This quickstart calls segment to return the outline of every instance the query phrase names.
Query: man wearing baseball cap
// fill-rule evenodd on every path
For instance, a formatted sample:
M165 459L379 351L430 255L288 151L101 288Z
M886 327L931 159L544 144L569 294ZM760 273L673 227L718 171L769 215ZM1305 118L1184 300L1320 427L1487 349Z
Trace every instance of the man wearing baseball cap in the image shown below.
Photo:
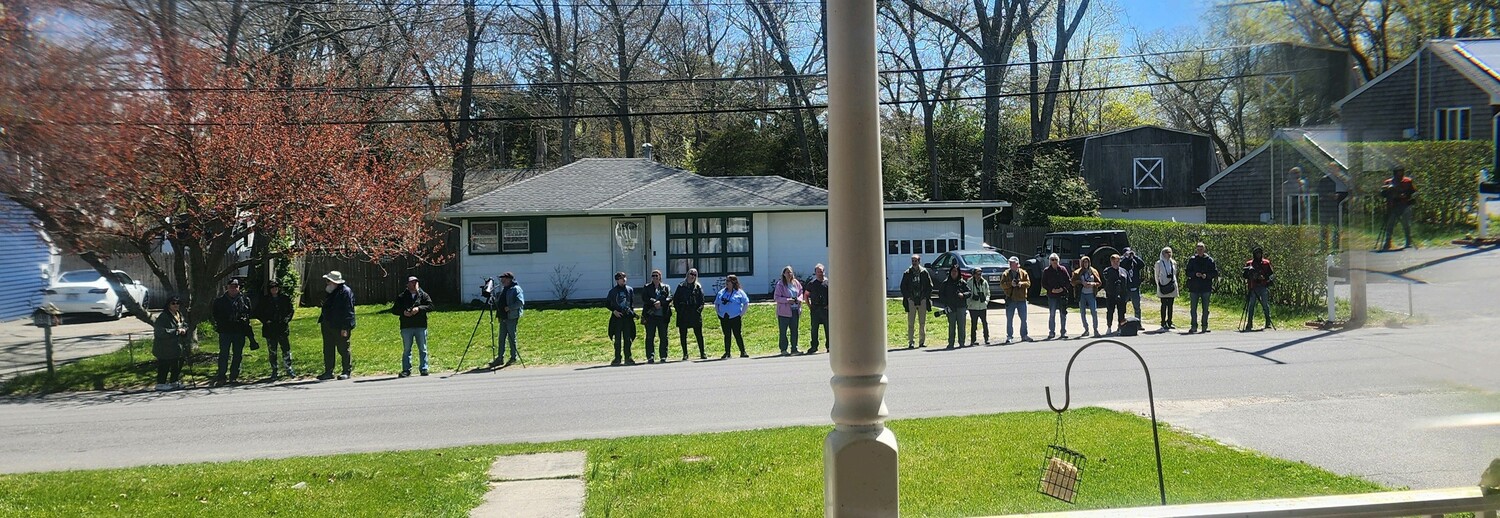
M411 373L411 355L413 343L417 344L419 351L419 366L422 377L429 375L427 339L428 314L434 308L430 295L420 289L418 277L410 276L406 282L406 290L397 296L391 312L398 315L403 346L402 367L399 377L409 377Z
M211 382L215 385L238 382L246 340L253 331L249 321L252 309L250 299L241 292L241 281L235 277L227 283L223 294L216 298L212 304L212 314L214 326L219 336L219 350L217 370Z
M278 379L282 371L278 369L278 351L284 360L284 372L287 377L295 377L289 342L289 322L294 318L295 306L278 281L271 281L268 286L268 292L256 305L256 318L262 322L262 335L266 338L272 381Z
M351 335L355 325L354 295L339 271L332 271L324 275L326 296L319 319L322 335L325 370L318 376L319 380L334 379L335 351L342 360L341 371L337 379L349 379L352 373L352 365L350 345Z

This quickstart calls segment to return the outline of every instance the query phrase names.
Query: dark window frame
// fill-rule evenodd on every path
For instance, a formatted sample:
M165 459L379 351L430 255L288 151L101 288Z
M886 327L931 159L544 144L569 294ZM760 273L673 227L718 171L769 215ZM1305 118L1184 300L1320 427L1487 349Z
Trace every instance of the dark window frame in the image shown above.
M546 239L546 217L514 217L512 218L495 218L473 219L468 221L467 238L466 248L468 255L474 256L497 255L521 255L547 252ZM507 223L522 223L528 224L527 249L523 251L516 250L510 251L505 251L504 228ZM474 229L475 225L494 225L495 247L493 251L475 251Z
M723 277L731 274L745 276L754 274L754 213L682 213L666 215L667 246L666 279L680 279L685 277L686 270L679 272L672 271L674 263L685 258L691 262L689 268L698 268L700 278L709 277ZM702 253L698 246L700 239L720 238L720 253ZM671 244L674 239L688 239L692 244L692 253L674 253ZM745 252L728 252L728 238L746 238L747 246ZM717 219L721 232L703 232L697 221L706 218ZM721 271L713 272L703 271L702 261L706 259L720 259ZM744 218L746 222L745 230L741 232L730 232L728 221L732 218ZM673 220L686 220L691 222L691 232L677 233L673 231ZM745 258L746 269L741 270L729 269L730 258Z

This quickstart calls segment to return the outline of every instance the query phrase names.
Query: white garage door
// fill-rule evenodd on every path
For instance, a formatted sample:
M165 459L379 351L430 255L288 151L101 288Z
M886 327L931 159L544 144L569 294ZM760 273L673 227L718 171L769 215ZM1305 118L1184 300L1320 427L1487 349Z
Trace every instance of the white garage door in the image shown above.
M915 254L920 255L924 264L933 261L938 255L951 249L959 249L963 243L962 222L958 220L937 220L935 221L890 221L886 222L887 284L888 291L897 291L904 271L910 267L910 257Z

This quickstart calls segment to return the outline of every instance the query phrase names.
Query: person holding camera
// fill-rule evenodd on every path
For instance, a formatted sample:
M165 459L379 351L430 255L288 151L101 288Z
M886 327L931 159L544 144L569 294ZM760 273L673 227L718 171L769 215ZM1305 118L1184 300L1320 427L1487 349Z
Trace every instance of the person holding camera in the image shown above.
M780 277L776 282L773 289L773 297L776 303L778 324L779 347L781 356L787 356L790 344L790 355L801 355L799 348L799 327L802 301L803 297L802 284L797 278L791 266L787 265L783 269Z
M183 360L187 357L190 343L187 337L186 321L181 310L181 298L174 296L168 299L165 310L158 315L154 323L152 353L156 360L157 371L155 391L165 391L182 388L181 375Z
M698 281L698 272L696 268L691 268L687 272L685 278L677 287L672 296L673 305L677 315L676 323L679 331L683 362L688 360L688 330L691 329L695 335L700 359L706 359L702 329L702 311L706 303L704 293L701 285Z
M1401 223L1405 236L1405 245L1402 250L1413 247L1411 235L1412 213L1416 191L1412 178L1405 176L1405 167L1397 166L1392 170L1392 177L1384 182L1381 191L1381 196L1387 200L1387 219L1384 231L1384 239L1381 250L1386 251L1391 250L1393 235L1397 221Z
M524 312L525 300L524 291L519 284L515 282L514 273L505 271L500 277L502 285L501 291L495 299L496 311L497 316L500 320L500 332L496 358L491 362L490 367L495 368L501 366L501 359L505 355L507 342L510 348L509 357L503 365L509 365L515 363L519 358L517 339L517 331L520 318Z
M971 293L968 286L968 281L962 278L962 270L956 265L949 268L948 273L938 290L938 300L942 307L933 312L935 316L946 316L948 320L948 343L946 349L953 349L956 342L960 347L964 347L963 340L965 334L966 302Z
M1129 291L1128 272L1122 264L1122 257L1118 254L1112 254L1110 258L1111 265L1102 273L1103 283L1103 288L1106 292L1106 315L1107 333L1113 333L1117 324L1123 328L1126 316L1126 303L1129 298Z
M1121 262L1122 269L1127 285L1124 294L1126 301L1133 305L1133 314L1138 321L1141 317L1141 297L1140 288L1144 281L1143 272L1145 264L1132 248L1126 246ZM1120 321L1124 323L1124 316L1122 312Z
M417 346L419 357L419 371L422 376L427 376L429 372L427 338L428 314L434 308L430 295L420 288L418 278L410 275L406 282L406 289L397 296L390 312L398 315L400 335L403 343L402 369L397 377L405 378L411 375L411 357L413 345Z
M654 363L658 355L662 364L668 363L668 325L671 319L671 290L662 283L662 274L660 270L653 270L650 274L650 282L641 288L644 314L642 320L646 333L645 350L649 364ZM653 353L653 348L659 342L659 353Z
M1201 331L1205 333L1210 332L1209 323L1209 305L1213 282L1219 275L1218 267L1214 259L1206 253L1206 244L1200 242L1195 245L1195 255L1189 259L1186 267L1187 277L1187 287L1189 291L1190 303L1190 314L1192 323L1188 333L1192 334ZM1202 308L1201 326L1200 327L1199 308L1201 302Z
M1161 303L1160 327L1163 331L1174 329L1173 320L1174 299L1178 296L1178 286L1177 279L1178 265L1173 257L1173 250L1169 247L1164 247L1159 254L1159 260L1155 263L1154 271L1157 287L1157 293Z
M969 334L971 346L978 345L978 336L981 329L985 344L990 345L990 339L988 334L987 313L989 299L991 295L991 289L988 282L984 277L982 269L977 266L971 269L967 287L970 293L966 302L969 315Z
M1092 316L1093 337L1100 337L1101 333L1097 329L1098 324L1097 311L1098 307L1097 292L1103 284L1101 276L1097 270L1091 266L1091 257L1085 255L1080 258L1079 268L1073 271L1071 279L1072 284L1079 292L1079 314L1084 336L1088 335L1090 327L1088 317Z
M725 287L718 292L715 298L715 310L720 319L721 328L724 334L725 352L721 359L729 359L731 354L731 336L738 345L741 358L748 358L745 348L742 335L742 319L749 306L749 297L742 288L737 275L728 275L725 280Z
M1049 308L1049 332L1048 339L1058 338L1066 339L1066 315L1069 302L1069 292L1071 288L1071 274L1060 262L1060 256L1054 252L1048 256L1049 266L1044 269L1042 281L1047 297Z
M253 330L250 322L252 307L249 297L241 292L241 282L238 278L228 281L224 292L212 302L212 313L214 326L219 336L219 351L217 369L212 384L238 383L244 348L247 338L253 340ZM252 349L258 349L258 345L252 341Z
M284 359L285 375L289 378L295 377L289 341L289 323L295 315L295 307L290 296L283 291L280 283L272 280L268 286L268 293L255 308L256 317L262 324L262 336L266 339L272 380L279 379L278 360L278 349Z
M323 344L324 370L316 379L323 380L334 379L335 353L341 360L341 369L338 379L345 380L352 376L352 363L351 344L352 332L356 324L354 295L339 271L332 271L324 275L326 296L319 319Z
M614 344L614 356L611 366L621 366L622 352L625 365L635 365L633 358L633 340L635 336L635 323L636 313L633 306L634 300L634 289L627 285L628 279L626 273L622 271L614 274L615 286L610 289L605 298L605 306L612 313L608 325L608 333ZM650 344L647 345L649 355Z
M903 305L906 309L908 317L908 338L907 349L913 348L913 335L915 331L920 330L920 339L916 342L919 347L925 347L926 330L925 326L926 312L931 309L930 299L934 289L934 282L930 272L922 266L920 255L913 254L911 258L911 267L903 273L901 284L901 291L903 299Z
M1269 288L1274 282L1274 272L1270 260L1265 258L1262 247L1254 247L1252 251L1252 259L1246 262L1242 270L1242 274L1247 283L1248 293L1244 331L1252 331L1255 303L1259 301L1264 317L1264 329L1272 326L1270 313Z
M1031 341L1027 327L1027 297L1031 282L1028 274L1020 265L1018 257L1013 256L1008 258L1008 269L1002 277L1000 286L1005 298L1006 322L1006 337L1005 344L1012 343L1014 335L1014 322L1019 314L1022 341Z

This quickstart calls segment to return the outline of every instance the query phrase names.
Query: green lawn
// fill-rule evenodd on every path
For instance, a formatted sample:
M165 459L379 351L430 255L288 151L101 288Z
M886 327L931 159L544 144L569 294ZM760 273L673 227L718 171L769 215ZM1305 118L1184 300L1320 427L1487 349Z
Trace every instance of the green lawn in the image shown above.
M526 365L608 364L613 358L613 347L606 334L607 312L604 308L572 308L568 309L528 309L518 331L521 353ZM51 379L41 372L18 376L0 385L0 394L19 395L78 390L135 389L152 386L155 373L149 340L142 340L127 348L60 367ZM367 305L357 307L358 324L352 340L355 375L391 374L401 371L401 347L397 316L387 313L388 306ZM434 371L445 372L455 369L482 313L454 307L431 313L429 324L430 362ZM295 368L301 377L314 376L322 370L322 351L317 322L318 308L300 308L291 326ZM755 303L745 320L743 333L749 354L757 356L778 353L776 321L771 303ZM216 371L217 339L209 326L203 327L204 337L191 363L184 370L184 380L190 384L203 382ZM466 370L483 364L493 358L489 321L480 321L476 338L463 365ZM1242 305L1217 296L1211 316L1214 329L1224 333L1235 329L1241 316ZM1321 311L1278 307L1272 312L1279 329L1302 329L1305 321L1320 318ZM888 301L888 346L905 347L906 315L898 301ZM242 379L252 382L270 374L266 350L250 351L246 349ZM714 358L723 353L723 338L716 318L708 317L703 333L708 356ZM947 319L928 315L927 345L946 346ZM1158 328L1160 303L1147 295L1142 302L1142 315L1146 331ZM990 313L991 338L997 342L1005 338L1004 311L995 306ZM1047 319L1044 313L1032 315L1029 322L1032 338L1046 338ZM1177 299L1175 323L1185 331L1190 321L1185 298ZM674 362L682 358L676 327L670 327L669 356ZM1069 311L1068 330L1075 336L1082 330L1076 308ZM644 331L638 328L634 359L644 361ZM806 318L802 322L802 347L806 350L809 330ZM690 358L697 359L696 346L691 347ZM1100 308L1101 323L1107 314Z
M725 433L452 448L431 450L0 476L0 516L239 516L272 514L294 516L463 516L481 501L487 468L496 454L578 450L588 451L586 515L593 517L730 516L819 516L822 508L822 444L829 427L807 426ZM891 421L900 445L901 508L907 516L957 516L1054 511L1076 508L1036 493L1043 448L1052 438L1055 421L1051 411ZM1162 445L1169 504L1355 493L1384 490L1377 484L1230 447L1163 426ZM1149 421L1132 415L1090 408L1067 413L1068 445L1090 457L1083 472L1076 509L1155 505L1157 497Z

